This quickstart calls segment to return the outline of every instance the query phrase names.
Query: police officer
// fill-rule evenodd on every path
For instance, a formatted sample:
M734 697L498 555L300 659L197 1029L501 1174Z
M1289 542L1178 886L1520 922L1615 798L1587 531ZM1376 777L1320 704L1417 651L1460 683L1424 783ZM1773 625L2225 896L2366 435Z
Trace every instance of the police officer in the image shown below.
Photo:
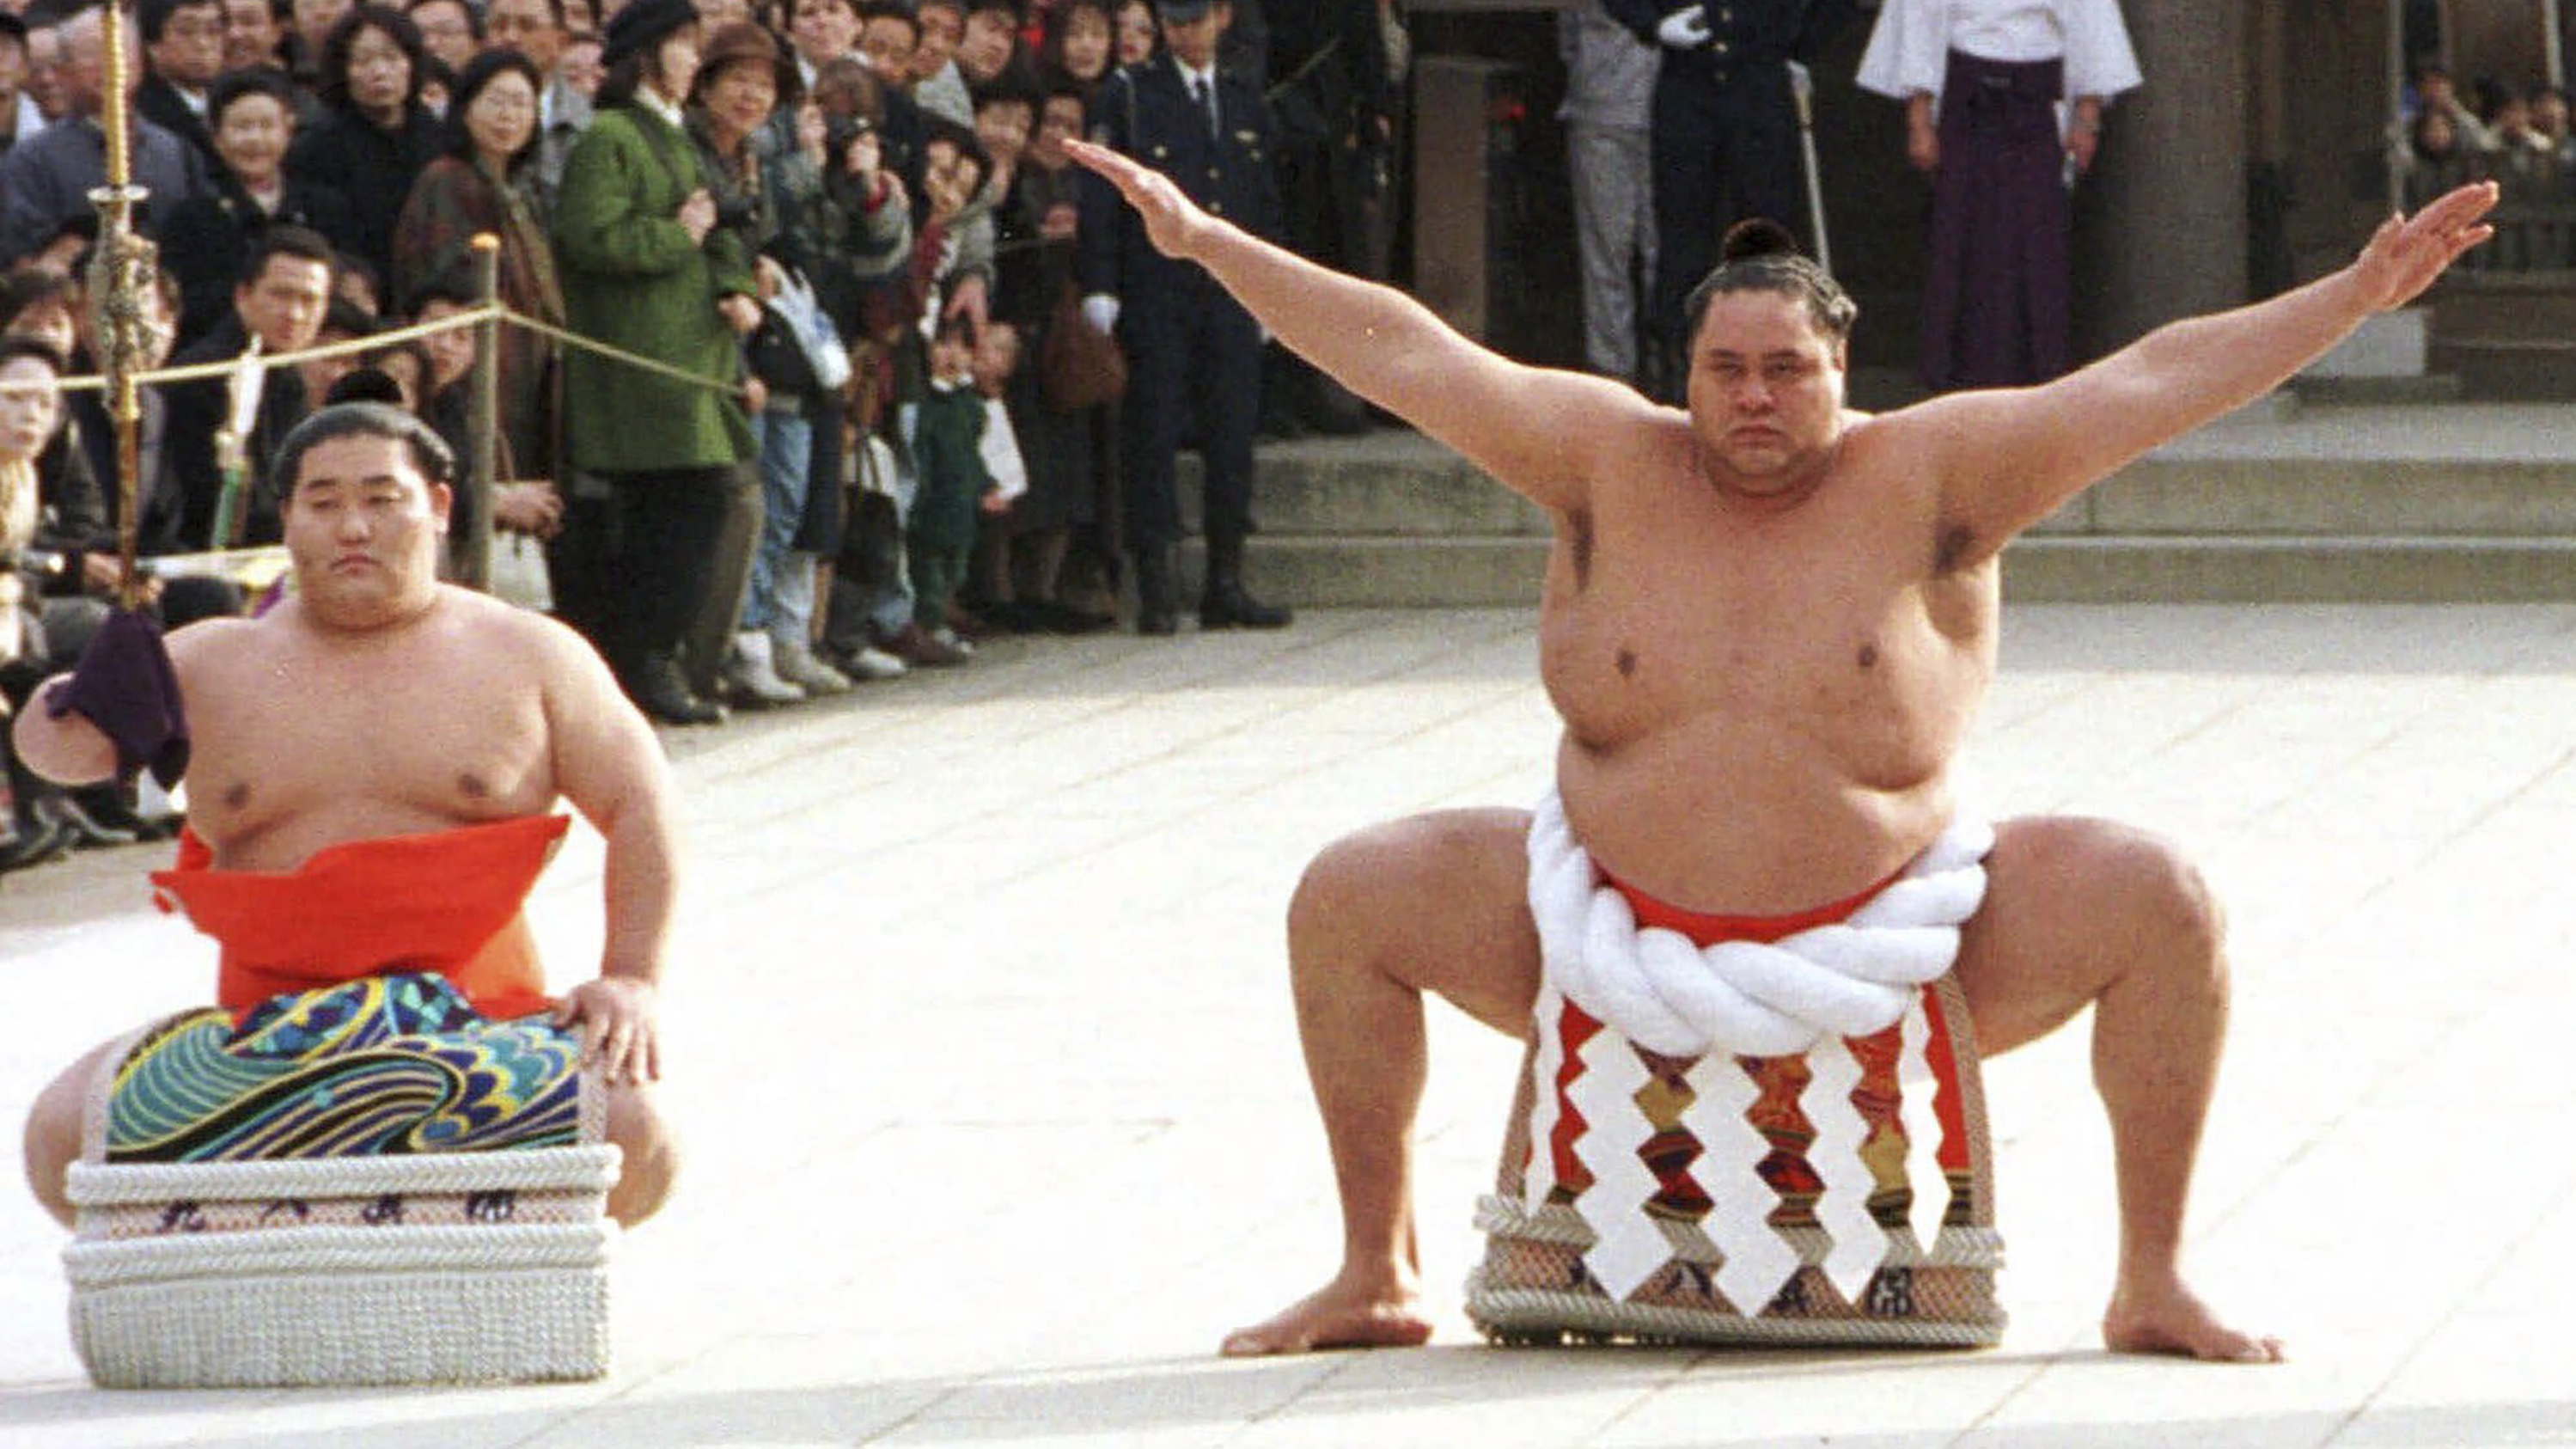
M1857 9L1852 0L1687 0L1604 0L1609 14L1647 44L1662 47L1650 124L1658 257L1652 318L1654 391L1670 400L1679 398L1687 371L1677 330L1687 294L1714 264L1719 239L1732 221L1760 215L1803 231L1804 181L1788 62L1808 62Z
M1260 409L1262 336L1251 316L1196 265L1156 253L1135 215L1095 176L1087 175L1080 262L1085 314L1102 330L1116 330L1129 362L1122 432L1125 531L1139 589L1139 633L1164 636L1177 631L1178 607L1172 552L1181 535L1173 463L1185 426L1195 433L1205 465L1206 580L1198 611L1202 628L1285 626L1290 612L1262 604L1245 592L1240 571L1250 518L1253 440ZM1280 202L1272 169L1273 125L1255 80L1217 67L1218 44L1232 15L1223 0L1156 0L1165 52L1112 76L1094 101L1095 139L1171 177L1194 202L1268 240L1280 241Z

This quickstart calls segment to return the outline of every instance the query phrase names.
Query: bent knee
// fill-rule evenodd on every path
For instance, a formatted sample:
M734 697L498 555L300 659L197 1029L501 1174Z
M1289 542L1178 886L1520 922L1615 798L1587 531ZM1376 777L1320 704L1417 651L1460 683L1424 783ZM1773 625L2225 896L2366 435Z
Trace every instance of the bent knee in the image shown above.
M622 1225L632 1227L658 1212L670 1195L678 1175L679 1155L669 1126L645 1090L621 1085L608 1088L605 1133L606 1140L621 1150L620 1174L607 1199L607 1213Z
M1487 877L1516 899L1527 824L1525 811L1454 809L1374 825L1335 840L1307 864L1289 905L1291 943L1355 929L1382 930L1423 910L1425 903L1477 894Z
M2149 832L2124 827L2102 845L2111 855L2108 878L2116 883L2116 909L2134 941L2151 958L2178 969L2204 970L2214 975L2223 974L2226 921L2223 907L2199 868L2171 841Z
M76 1214L68 1199L67 1180L69 1166L78 1159L81 1147L79 1118L75 1112L68 1117L41 1099L31 1112L24 1129L23 1153L26 1176L31 1192L46 1212L66 1227L74 1226Z
M54 1079L39 1094L29 1113L23 1133L23 1159L29 1186L40 1204L65 1227L74 1226L76 1215L67 1194L68 1169L83 1153L85 1112L95 1086L122 1040L112 1040L92 1049Z

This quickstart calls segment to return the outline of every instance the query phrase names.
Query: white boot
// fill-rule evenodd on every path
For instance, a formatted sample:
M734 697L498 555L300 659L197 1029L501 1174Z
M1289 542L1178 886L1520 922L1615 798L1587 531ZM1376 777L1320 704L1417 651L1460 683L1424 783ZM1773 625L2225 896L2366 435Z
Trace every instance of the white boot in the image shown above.
M751 707L769 707L804 701L806 694L802 688L780 677L773 664L771 639L765 632L745 631L736 635L734 648L724 671L724 683L739 702Z
M804 690L812 697L843 694L852 691L853 683L849 677L818 658L802 638L774 636L770 638L776 672L780 678Z

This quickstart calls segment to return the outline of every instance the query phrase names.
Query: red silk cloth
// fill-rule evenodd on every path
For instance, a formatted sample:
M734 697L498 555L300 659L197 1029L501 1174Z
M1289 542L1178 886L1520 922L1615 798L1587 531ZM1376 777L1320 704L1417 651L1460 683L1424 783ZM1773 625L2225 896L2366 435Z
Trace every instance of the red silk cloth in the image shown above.
M182 831L176 865L151 877L163 911L183 908L193 925L221 944L218 1004L239 1014L277 995L324 988L363 976L430 971L445 977L488 1019L524 1016L550 1007L535 943L520 908L571 823L566 815L540 815L432 832L357 840L325 847L292 872L214 870L211 849L192 831Z

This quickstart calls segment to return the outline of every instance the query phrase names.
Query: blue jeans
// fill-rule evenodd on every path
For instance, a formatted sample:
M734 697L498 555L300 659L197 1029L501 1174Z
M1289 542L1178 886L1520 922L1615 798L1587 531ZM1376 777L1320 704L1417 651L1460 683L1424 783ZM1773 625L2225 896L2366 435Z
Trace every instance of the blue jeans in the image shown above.
M765 514L747 585L746 596L738 627L745 631L768 632L780 613L780 572L801 525L811 479L812 421L802 413L769 409L760 414L759 464L762 478Z

